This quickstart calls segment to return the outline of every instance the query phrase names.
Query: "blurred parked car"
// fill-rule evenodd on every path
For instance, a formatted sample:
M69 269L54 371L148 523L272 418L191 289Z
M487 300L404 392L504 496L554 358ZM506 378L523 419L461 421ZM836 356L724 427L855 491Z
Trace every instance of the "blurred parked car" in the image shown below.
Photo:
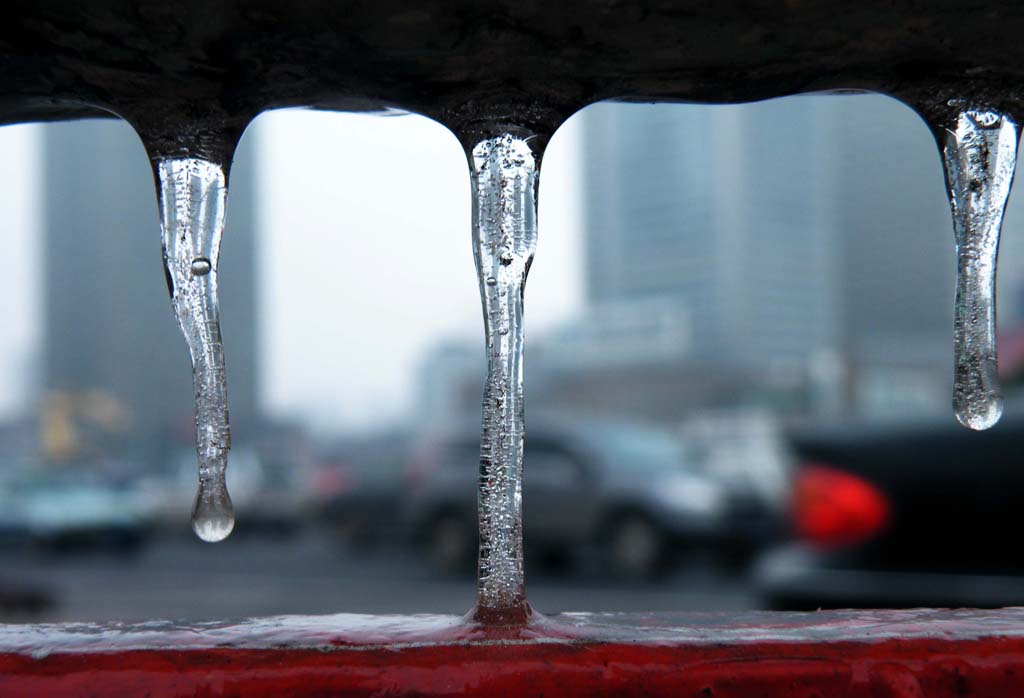
M581 547L597 548L612 572L624 578L643 578L666 568L678 554L702 549L729 556L737 549L750 549L752 542L775 528L770 511L764 510L759 521L746 506L734 509L727 489L707 473L702 464L671 435L654 429L613 422L583 421L559 418L535 418L530 421L524 456L524 538L532 559L566 559ZM409 475L411 499L407 515L433 563L443 570L459 570L471 566L477 540L476 485L479 469L479 435L475 426L452 430L428 440L417 449Z
M235 535L249 533L293 534L301 525L309 510L311 493L310 476L303 463L282 461L264 456L259 449L249 444L232 448L226 473L226 481L236 515ZM197 465L195 449L183 448L174 454L171 483L162 479L153 483L151 489L156 489L162 502L160 517L164 526L171 530L192 533L188 523L197 487Z
M107 548L134 553L146 539L150 512L132 481L120 481L93 470L89 464L75 465L51 471L40 467L20 469L0 483L0 539L11 545L28 545L52 551L68 551L81 548Z
M680 436L704 465L705 471L727 491L735 527L742 527L741 518L746 515L751 518L748 530L752 533L759 530L763 535L746 537L746 546L737 541L726 559L737 569L745 570L752 557L767 543L776 541L789 499L789 484L792 459L777 417L770 411L748 408L734 408L692 412L680 428ZM767 521L774 522L769 528L761 528Z
M381 544L405 542L409 535L402 514L405 498L403 472L409 458L410 438L404 432L379 436L345 440L325 450L313 478L317 519L343 543L361 550L368 550Z
M792 488L792 524L796 540L767 554L758 564L756 580L769 605L781 608L949 606L1000 606L1024 604L1024 560L1015 543L1024 499L1024 399L1009 403L1003 420L987 432L972 432L956 424L951 415L913 423L852 426L809 430L794 436L794 446L803 463L796 471Z

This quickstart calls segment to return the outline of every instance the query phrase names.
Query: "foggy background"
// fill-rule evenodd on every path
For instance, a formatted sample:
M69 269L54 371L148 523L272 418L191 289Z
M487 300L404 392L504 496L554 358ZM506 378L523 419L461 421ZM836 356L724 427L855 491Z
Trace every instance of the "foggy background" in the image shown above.
M165 290L151 171L142 145L127 125L113 120L3 127L0 140L7 162L0 199L5 215L0 334L0 458L4 459L0 607L9 619L208 617L294 612L464 611L473 600L464 512L472 506L472 479L443 473L456 459L471 474L484 364L481 312L470 243L470 190L465 156L451 132L424 117L341 114L291 110L263 114L247 129L234 160L219 277L234 443L229 477L239 521L235 536L215 549L192 540L187 521L195 479L190 369ZM536 473L538 509L601 501L630 488L608 484L652 454L679 462L665 468L678 502L649 491L600 516L583 506L570 522L538 522L530 592L543 611L776 606L773 583L808 533L792 512L806 462L799 435L825 424L927 424L951 428L953 236L935 140L913 111L888 97L800 97L736 106L598 104L577 113L555 134L542 161L539 246L526 291L526 392L528 431L547 435L526 459L525 511L530 512L530 472ZM1000 251L999 316L1009 421L1022 411L1015 397L1024 346L1024 202L1012 194ZM899 495L868 477L889 504L858 545L899 522ZM1002 580L1006 599L1024 598L1013 569L960 570ZM562 531L593 516L573 540L547 539L543 526ZM595 436L622 428L622 449ZM600 560L611 551L617 575L602 574ZM465 491L463 499L441 500L444 490Z

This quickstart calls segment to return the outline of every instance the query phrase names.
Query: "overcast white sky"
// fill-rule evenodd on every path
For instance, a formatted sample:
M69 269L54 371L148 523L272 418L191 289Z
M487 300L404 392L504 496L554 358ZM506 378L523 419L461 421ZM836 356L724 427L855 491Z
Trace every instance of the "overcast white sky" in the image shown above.
M37 157L39 142L38 127L30 125L0 127L0 151L3 155L4 166L0 173L0 209L3 223L0 259L0 277L3 281L3 291L0 295L0 415L8 415L21 409L34 393L36 383L34 355L39 345L39 259L37 246L40 237L38 200L40 169Z
M422 353L442 338L462 337L481 342L482 324L471 251L469 184L465 158L455 138L440 125L418 116L385 117L291 110L263 114L246 133L241 147L257 147L260 158L259 290L262 403L275 414L309 417L318 427L361 429L401 416L415 403L416 375ZM39 140L35 126L0 127L0 148L6 164L0 194L4 225L0 272L5 284L0 303L0 414L18 411L35 395L39 329L38 208L43 199L37 155ZM542 175L539 249L527 292L527 332L539 332L573 313L580 303L578 168L579 121L572 120L556 134L545 157Z
M323 426L367 427L397 415L414 405L417 372L423 351L443 337L464 336L482 343L482 322L470 240L470 190L465 156L453 135L435 122L416 116L343 115L306 111L283 111L264 115L255 126L262 157L263 233L260 259L262 279L260 306L266 317L261 333L265 403L276 410L309 415ZM575 311L580 299L579 218L577 171L578 122L572 122L556 134L545 157L541 179L539 248L527 289L527 330L537 332Z

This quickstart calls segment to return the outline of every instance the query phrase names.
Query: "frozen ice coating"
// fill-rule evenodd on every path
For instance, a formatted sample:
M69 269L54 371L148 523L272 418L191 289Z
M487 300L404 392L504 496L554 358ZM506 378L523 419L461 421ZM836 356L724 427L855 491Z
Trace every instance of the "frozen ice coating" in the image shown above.
M217 290L217 266L226 208L226 178L223 166L206 160L194 158L168 158L157 162L163 251L173 308L191 354L195 391L199 485L192 513L192 528L202 541L215 542L225 539L234 528L234 512L225 481L230 435L227 403L225 363L220 329Z
M473 245L483 307L488 366L483 400L479 492L478 612L503 612L527 610L523 571L522 510L522 475L524 432L523 386L523 291L537 242L537 191L539 160L527 138L506 134L481 140L470 153L473 194Z
M957 418L963 425L976 430L988 429L999 420L1003 409L1003 399L999 382L997 361L995 288L998 245L1003 216L1013 178L1019 133L1017 124L1009 116L991 111L964 111L958 115L954 127L946 129L943 157L956 241L957 261L954 331L955 364L953 406Z

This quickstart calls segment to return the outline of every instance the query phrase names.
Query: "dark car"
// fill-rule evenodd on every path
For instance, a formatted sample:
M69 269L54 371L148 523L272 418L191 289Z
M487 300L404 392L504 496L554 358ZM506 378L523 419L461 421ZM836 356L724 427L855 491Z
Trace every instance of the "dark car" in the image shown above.
M383 544L408 542L409 534L403 513L405 504L404 473L409 458L410 438L405 432L345 440L332 445L321 454L313 479L316 502L315 507L319 521L342 543L355 549L365 551Z
M734 512L726 487L706 473L702 463L674 437L660 430L613 422L596 422L560 419L535 419L529 424L524 455L524 538L531 560L571 559L574 552L593 549L603 556L610 570L622 577L641 578L667 568L677 553L700 549L726 553L775 528L768 511L756 522L746 504ZM408 517L435 566L448 570L468 569L474 556L476 543L476 483L479 465L479 438L477 430L463 427L429 439L417 449L409 475L410 493Z
M793 478L792 512L795 541L765 555L757 566L757 581L769 605L782 608L949 606L989 607L1024 604L1024 560L1016 543L1024 502L1024 400L1008 404L1004 420L986 432L972 432L958 425L950 415L914 422L813 429L793 436L793 447L802 461Z

